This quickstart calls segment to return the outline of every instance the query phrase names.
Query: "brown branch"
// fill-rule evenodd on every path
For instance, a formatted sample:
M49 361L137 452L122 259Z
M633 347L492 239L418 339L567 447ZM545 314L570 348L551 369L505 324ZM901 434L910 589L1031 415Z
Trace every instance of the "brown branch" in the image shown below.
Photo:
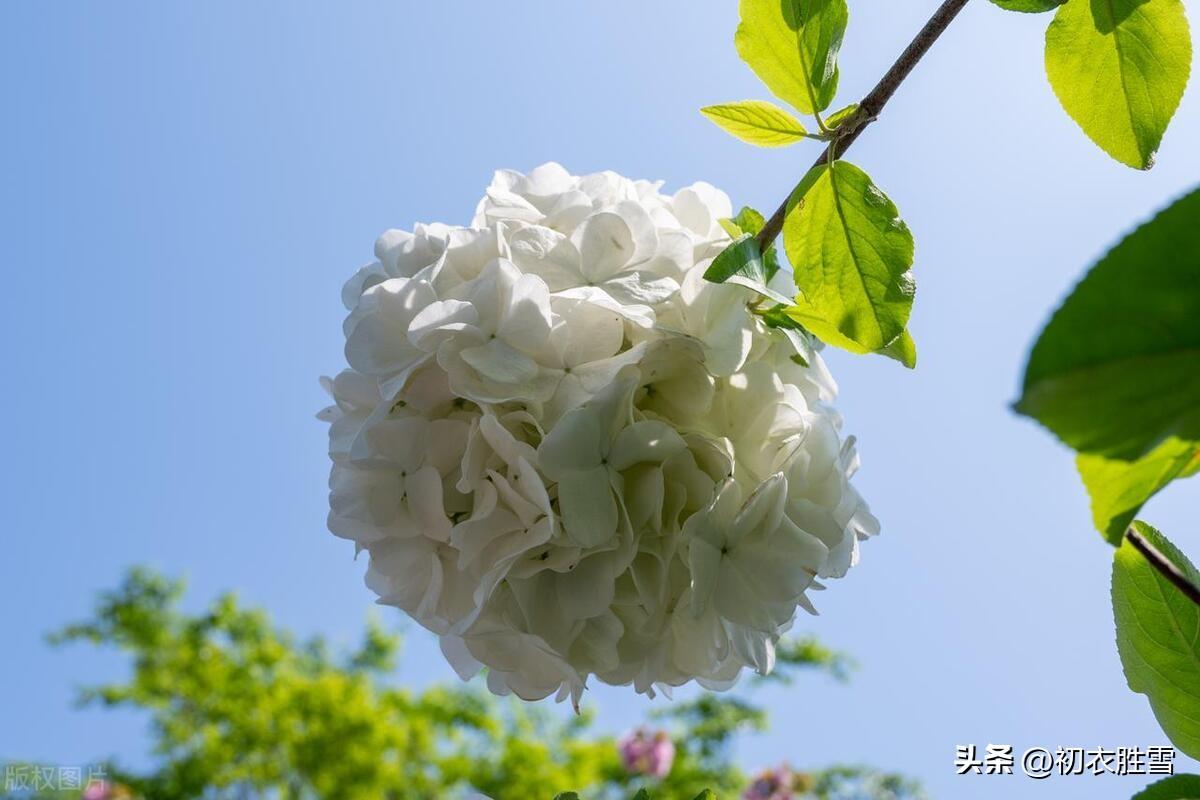
M1125 534L1126 539L1137 549L1150 565L1166 579L1180 590L1190 600L1200 607L1200 589L1172 562L1152 544L1133 528L1129 528Z
M875 121L888 101L917 64L966 4L969 0L945 0L878 83L863 99L853 117L837 130L834 138L814 164L812 169L840 157L858 137L868 125ZM781 231L791 199L789 194L757 235L760 250L765 251L774 241Z

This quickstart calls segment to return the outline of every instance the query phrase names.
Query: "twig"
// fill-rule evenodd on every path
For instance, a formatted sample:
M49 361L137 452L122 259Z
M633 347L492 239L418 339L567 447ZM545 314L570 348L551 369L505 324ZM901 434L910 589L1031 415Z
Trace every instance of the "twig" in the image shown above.
M1129 528L1125 534L1126 539L1138 550L1151 566L1176 587L1189 599L1200 607L1200 589L1170 560L1133 528Z
M813 169L840 157L869 125L874 122L892 96L916 65L966 4L969 0L945 0L878 83L862 100L856 113L838 131L823 153L813 164ZM765 251L774 241L781 231L791 199L790 194L764 225L757 237L761 252Z

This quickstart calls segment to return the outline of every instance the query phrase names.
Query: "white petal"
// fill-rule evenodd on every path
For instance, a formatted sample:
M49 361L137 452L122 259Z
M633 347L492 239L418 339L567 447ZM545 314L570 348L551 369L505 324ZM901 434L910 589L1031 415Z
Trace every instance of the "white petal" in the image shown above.
M420 527L423 534L429 538L444 542L449 540L451 531L451 523L445 512L442 481L441 475L432 467L426 466L418 470L406 479L406 497L415 519Z
M461 637L452 635L442 635L439 642L442 653L462 681L469 681L482 670L483 664L473 657Z
M655 305L663 302L679 291L679 285L673 278L657 276L647 272L634 271L621 273L606 280L602 286L614 299L623 304L634 304Z
M542 219L542 213L526 199L511 191L496 187L488 189L485 203L482 208L484 220L491 222L498 220L518 220L536 223Z
M575 543L583 547L595 547L609 542L616 534L618 517L616 502L610 485L608 468L598 467L588 470L571 471L560 476L558 484L558 496L563 526L569 538Z
M730 632L730 638L733 649L742 660L753 668L761 675L766 675L773 671L775 664L775 644L769 634L734 625Z
M779 526L782 519L787 496L787 479L781 474L775 474L760 484L749 497L735 519L732 531L729 536L730 547L736 547L745 537L773 531Z
M370 289L363 297L358 308L348 321L346 356L351 366L364 374L386 376L412 367L424 354L408 339L408 329L414 317L437 299L431 287L422 281L399 278L386 281Z
M478 315L474 306L466 302L455 300L444 300L431 303L413 318L407 330L408 339L416 347L426 351L434 349L443 341L458 332L468 329L473 329L478 319Z
M538 365L532 359L503 340L492 339L482 345L464 348L460 353L462 359L487 379L504 384L518 384L530 382L538 375Z
M615 586L612 559L606 552L582 559L572 572L556 575L557 594L555 599L562 612L568 619L577 620L598 616L607 610L613 600Z
M533 275L523 275L512 285L509 304L502 314L496 334L514 347L528 353L534 354L548 349L550 334L553 324L549 299L549 291L543 279Z
M621 431L613 445L609 458L610 467L619 471L638 463L646 462L659 463L686 449L686 445L678 433L663 423L655 421L639 421Z
M607 451L608 443L600 420L593 410L585 407L573 410L564 416L547 435L538 449L538 464L550 479L558 479L569 472L599 467Z
M531 226L522 229L509 237L512 261L525 273L539 276L544 280L550 291L559 291L584 284L585 280L580 272L580 254L566 236L543 226Z
M624 332L622 317L614 311L583 300L556 297L552 304L558 319L553 333L562 366L570 369L589 362L610 358L621 349Z
M633 261L636 248L633 232L621 215L610 211L604 211L591 215L574 233L571 240L581 255L581 273L589 285L604 281Z
M655 320L655 312L648 306L637 304L624 304L617 301L602 288L594 286L582 286L560 292L555 296L566 298L583 300L606 309L612 310L628 321L641 328L650 328L654 326Z

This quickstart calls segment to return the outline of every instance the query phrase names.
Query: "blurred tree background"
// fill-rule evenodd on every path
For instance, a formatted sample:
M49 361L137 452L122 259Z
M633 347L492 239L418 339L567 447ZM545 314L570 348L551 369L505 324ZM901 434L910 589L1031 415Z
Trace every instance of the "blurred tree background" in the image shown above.
M180 609L183 584L143 569L132 569L118 588L100 596L93 618L51 635L53 644L84 643L119 648L133 660L129 681L84 689L80 702L143 709L151 719L154 765L149 771L126 768L118 758L103 762L106 779L72 790L43 788L14 776L35 774L36 765L5 763L5 797L173 800L188 798L366 800L426 800L437 798L549 799L562 791L575 790L585 800L628 798L643 788L654 800L690 800L708 788L724 799L914 800L924 795L911 780L854 765L803 770L787 765L750 777L733 762L730 744L739 732L768 730L768 712L753 701L754 688L765 680L792 681L800 671L825 671L844 681L851 666L845 658L808 638L781 642L777 669L770 677L750 679L741 693L706 694L656 710L646 727L619 738L595 730L588 711L566 720L540 706L493 697L475 683L415 691L388 683L399 652L400 638L369 622L361 645L350 654L334 654L320 637L302 640L273 626L264 611L241 608L232 593L220 597L203 613L191 616Z

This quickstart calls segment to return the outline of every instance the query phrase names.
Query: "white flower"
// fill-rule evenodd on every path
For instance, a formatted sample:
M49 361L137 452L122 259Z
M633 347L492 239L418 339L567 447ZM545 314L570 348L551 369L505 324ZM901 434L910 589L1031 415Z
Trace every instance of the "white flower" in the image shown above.
M722 484L708 509L689 518L682 531L690 544L689 560L692 576L692 607L699 617L710 602L718 617L730 623L731 630L746 640L758 640L750 651L767 653L754 659L755 666L764 667L770 655L769 637L792 620L798 603L828 555L829 549L815 536L800 528L785 514L788 484L783 474L776 474L761 483L742 504L742 490L732 478Z
M766 327L755 311L761 298L744 287L708 283L702 273L729 240L719 223L733 211L725 194L703 182L665 196L659 183L629 180L608 171L578 178L549 163L528 174L497 172L468 229L435 224L384 233L375 245L376 262L358 271L344 288L347 371L323 383L335 400L319 417L330 424L330 529L368 553L367 583L384 604L396 605L439 636L445 656L464 679L486 666L490 690L531 700L552 695L577 703L590 677L650 694L692 681L716 690L730 687L744 668L770 671L777 639L789 628L817 578L841 577L857 560L859 542L879 529L850 480L858 464L852 439L841 438L835 385L811 343Z
M659 464L687 447L678 433L662 422L650 420L634 421L632 397L641 373L632 367L587 403L565 415L547 435L538 450L538 461L546 476L557 484L559 506L562 512L564 532L572 542L582 547L599 547L613 540L626 507L621 498L625 486L623 472L643 463Z
M437 298L428 281L408 278L393 278L374 285L365 291L346 322L346 358L352 368L363 375L377 379L382 395L395 396L413 369L427 357L426 353L411 342L408 332L415 317Z
M547 286L538 277L521 273L510 261L497 259L490 262L474 279L449 291L447 300L430 303L412 322L410 337L423 347L437 342L437 361L448 374L451 388L455 393L478 402L496 403L511 400L543 401L550 399L554 386L541 364L552 355L550 335L553 323Z

